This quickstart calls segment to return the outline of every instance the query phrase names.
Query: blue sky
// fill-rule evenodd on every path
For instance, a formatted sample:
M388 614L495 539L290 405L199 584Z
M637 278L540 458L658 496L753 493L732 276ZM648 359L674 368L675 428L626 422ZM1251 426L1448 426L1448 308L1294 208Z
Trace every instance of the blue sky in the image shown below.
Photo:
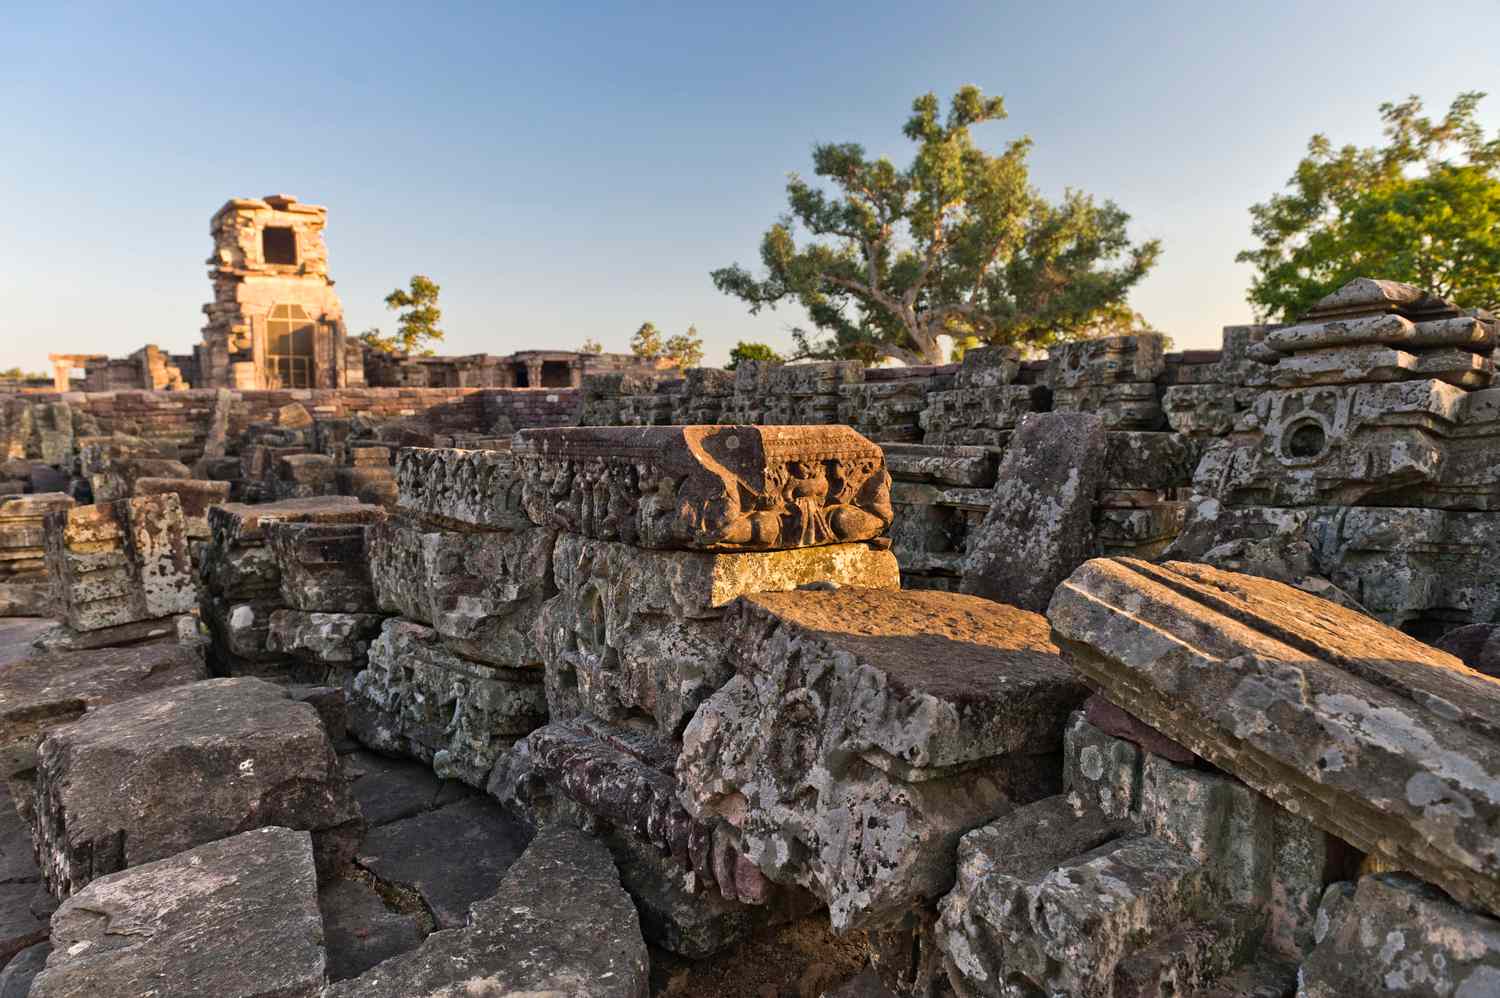
M1010 118L975 133L990 148L1029 133L1033 182L1053 197L1070 185L1116 201L1133 215L1132 235L1163 239L1163 260L1134 296L1133 305L1182 348L1217 347L1221 325L1248 320L1247 270L1232 258L1249 243L1247 208L1282 186L1315 130L1365 145L1379 138L1378 103L1417 93L1437 112L1465 88L1495 91L1480 109L1489 129L1500 128L1500 72L1489 52L1500 30L1496 0L1444 3L1081 4L871 3L418 5L26 3L0 3L0 194L0 365L43 369L48 352L128 353L148 341L182 353L200 338L211 215L228 197L285 192L328 207L330 263L351 332L393 324L380 299L416 271L441 283L449 353L575 347L589 336L616 350L648 318L670 334L696 322L714 363L740 338L787 345L790 310L754 317L712 288L707 272L730 262L755 263L760 233L783 209L785 172L807 171L814 141L858 141L903 163L910 150L899 130L913 96L973 82L1006 98Z

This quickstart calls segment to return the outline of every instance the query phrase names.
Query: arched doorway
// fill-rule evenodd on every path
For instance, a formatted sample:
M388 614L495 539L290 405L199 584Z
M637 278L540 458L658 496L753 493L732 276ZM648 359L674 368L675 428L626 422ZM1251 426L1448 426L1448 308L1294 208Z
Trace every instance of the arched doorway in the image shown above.
M291 388L310 388L314 382L314 324L301 305L284 304L273 307L268 317L267 332L267 375L272 387Z

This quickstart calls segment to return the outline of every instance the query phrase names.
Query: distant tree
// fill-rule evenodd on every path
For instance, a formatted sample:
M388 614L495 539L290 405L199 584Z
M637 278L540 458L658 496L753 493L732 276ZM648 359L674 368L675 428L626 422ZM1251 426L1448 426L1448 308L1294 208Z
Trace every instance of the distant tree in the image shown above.
M632 353L636 356L645 359L655 361L661 357L664 349L664 345L661 333L654 324L648 321L643 323L633 335L630 344Z
M730 353L726 369L732 370L736 369L741 361L756 361L778 363L783 363L785 359L768 345L758 342L739 341Z
M604 349L602 344L590 337L585 339L578 352L592 354L602 354Z
M699 366L704 355L703 344L695 325L690 324L685 333L673 336L668 339L663 350L663 357L670 361L670 365L681 370Z
M767 274L759 280L737 264L711 272L717 289L745 300L752 314L791 300L805 308L815 330L793 330L799 355L937 363L944 359L939 337L974 337L985 342L1042 346L1076 336L1103 312L1122 307L1131 288L1153 267L1161 251L1158 241L1131 244L1125 232L1129 216L1114 204L1071 189L1054 205L1030 186L1026 161L1030 139L1015 140L999 155L989 154L973 144L970 127L1006 117L1002 99L966 85L953 96L945 121L935 93L916 98L903 133L918 146L911 166L899 170L888 158L869 159L859 144L818 144L813 151L814 171L834 188L830 194L793 174L787 184L789 212L762 237L761 258ZM813 238L799 247L795 230L800 224Z
M52 376L37 372L27 372L17 366L0 372L0 379L15 381L40 380L51 380Z
M1402 281L1456 300L1461 306L1500 307L1500 136L1488 139L1475 116L1482 92L1465 92L1454 100L1445 116L1435 122L1423 114L1419 97L1380 105L1386 144L1362 149L1349 144L1335 150L1326 135L1314 134L1285 191L1251 208L1252 232L1261 247L1240 252L1236 259L1257 269L1247 296L1261 318L1289 321L1353 278L1363 276Z
M363 332L359 338L370 347L389 353L431 355L435 353L430 344L442 341L444 334L438 325L443 315L438 304L440 286L424 275L414 275L410 280L408 289L397 288L383 299L390 310L406 309L398 315L397 333L393 336L384 336L377 327Z

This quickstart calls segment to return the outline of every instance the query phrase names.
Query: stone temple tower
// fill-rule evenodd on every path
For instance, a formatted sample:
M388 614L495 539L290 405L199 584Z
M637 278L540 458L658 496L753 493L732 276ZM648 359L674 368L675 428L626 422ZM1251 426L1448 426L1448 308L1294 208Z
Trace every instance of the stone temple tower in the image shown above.
M258 199L234 198L225 203L211 219L214 252L207 261L215 299L203 307L207 318L198 352L200 387L259 388L329 388L363 384L361 352L347 349L341 304L327 271L327 252L323 235L327 212L324 207L299 203L294 197L277 194ZM346 373L346 360L355 370Z

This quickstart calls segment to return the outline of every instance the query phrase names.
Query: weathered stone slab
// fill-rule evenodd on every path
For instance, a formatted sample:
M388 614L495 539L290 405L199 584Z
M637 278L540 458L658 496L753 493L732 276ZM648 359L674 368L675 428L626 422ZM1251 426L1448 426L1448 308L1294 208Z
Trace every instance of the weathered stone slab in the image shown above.
M522 506L522 485L513 456L505 451L417 448L403 448L398 454L396 469L399 509L459 528L510 530L524 529L532 525Z
M119 500L115 502L49 512L46 519L47 566L63 608L65 622L76 631L87 631L187 612L195 607L197 599L188 553L181 505L175 494Z
M933 483L943 485L966 487L991 487L995 484L999 454L991 448L897 443L882 445L888 469L895 481Z
M512 533L436 531L421 537L422 576L430 604L430 622L446 644L459 654L493 664L516 668L542 665L542 657L536 643L536 625L543 603L555 593L552 565L556 531L533 527Z
M896 589L900 584L894 555L863 544L832 545L786 551L758 552L701 552L646 551L626 545L560 533L552 564L558 594L544 605L539 628L551 713L561 719L584 711L609 720L619 720L638 710L651 716L664 737L675 738L699 703L732 675L721 619L725 605L741 594L787 590L814 583Z
M374 828L359 847L359 864L385 881L407 885L418 892L441 930L463 926L469 906L493 894L505 873L522 853L531 835L517 819L506 814L497 802L479 794L436 809Z
M1045 410L1051 401L1047 388L1035 385L1006 385L986 388L957 388L929 393L926 406L920 416L920 424L925 431L924 443L938 445L969 445L989 447L1003 447L1011 432L1028 414Z
M1103 480L1108 441L1101 421L1092 414L1049 413L1030 416L1017 431L1001 463L991 508L977 534L972 538L964 566L962 591L1035 611L1044 609L1056 585L1093 553L1092 517L1096 492Z
M277 825L312 831L321 869L330 872L349 858L364 826L325 730L313 706L292 701L285 689L254 678L207 680L99 707L79 721L52 731L38 749L36 811L33 832L47 885L57 897L67 897L100 876L146 863L248 828Z
M37 746L50 731L81 718L87 710L207 678L203 661L196 649L169 642L106 650L39 654L0 667L0 777L9 778L34 767Z
M160 495L172 492L177 495L182 506L185 528L189 537L196 539L206 539L211 535L206 512L211 506L225 504L229 500L230 483L225 481L211 481L189 478L142 477L135 482L133 494L141 496Z
M1059 588L1047 613L1055 633L1077 667L1107 698L1284 806L1357 847L1436 883L1462 901L1500 911L1500 859L1487 828L1500 818L1500 682L1470 670L1456 659L1366 617L1276 582L1179 562L1158 566L1124 559L1098 559L1083 566Z
M1500 994L1500 921L1459 907L1441 892L1409 875L1383 873L1361 878L1356 886L1341 882L1330 886L1319 914L1318 943L1301 967L1298 995L1307 998L1343 998L1355 995L1425 996L1440 995L1467 998Z
M337 496L324 496L315 498L283 500L271 503L254 504L232 503L213 508L208 513L215 543L226 549L264 544L266 539L265 527L274 522L333 524L368 524L381 522L386 516L384 509L361 503L353 497Z
M385 520L370 526L366 538L366 543L371 579L378 609L431 625L431 600L423 558L423 540L429 535L437 532L439 528L417 516L397 511Z
M583 427L520 431L515 455L523 476L523 502L534 523L597 539L618 541L645 548L728 550L783 549L872 539L883 535L892 518L889 494L890 480L880 448L845 426L695 426L635 428Z
M519 738L547 721L547 706L542 670L535 668L508 668L466 659L447 648L433 629L402 619L389 619L368 651L368 667L355 676L351 704L351 730L362 743L382 751L415 757L431 763L440 776L457 778L475 787L483 787L496 758Z
M1048 349L1047 382L1054 389L1072 389L1113 384L1154 382L1165 370L1164 349L1165 339L1161 334L1143 333L1079 340L1055 345Z
M45 970L32 982L32 998L137 998L144 995L211 995L217 998L316 998L324 984L325 958L312 847L307 831L262 827L96 880L60 907L52 920L52 951Z
M1496 345L1495 331L1471 316L1415 322L1395 313L1381 313L1353 318L1316 323L1305 323L1269 331L1262 341L1266 346L1286 354L1332 347L1362 344L1379 344L1418 349L1445 347L1459 347L1475 352L1490 352Z
M1457 309L1451 302L1413 286L1399 282L1361 277L1353 280L1321 299L1302 318L1303 322L1325 322L1339 319L1391 312L1413 320L1423 320L1457 314Z
M330 986L325 998L388 998L393 995L457 995L465 989L476 994L515 995L586 995L592 998L642 998L646 994L649 961L636 910L620 885L613 861L602 844L564 825L543 829L490 898L472 905L466 927L433 933L417 950L387 960L358 978Z
M682 803L700 822L719 818L737 830L739 850L775 882L800 884L827 903L835 930L877 924L945 891L952 882L951 853L962 833L1014 807L1056 791L1056 755L1061 748L1064 720L1086 693L1051 643L1041 616L983 600L950 594L845 589L834 592L766 593L740 599L730 646L739 673L700 708L686 729L676 770Z
M318 903L322 918L327 957L328 980L335 982L357 976L384 960L415 948L425 936L421 915L390 910L374 888L362 881L341 879L319 890Z
M280 591L285 603L296 609L312 612L369 613L378 610L370 574L365 524L274 522L265 526L268 543L276 558L280 579Z

